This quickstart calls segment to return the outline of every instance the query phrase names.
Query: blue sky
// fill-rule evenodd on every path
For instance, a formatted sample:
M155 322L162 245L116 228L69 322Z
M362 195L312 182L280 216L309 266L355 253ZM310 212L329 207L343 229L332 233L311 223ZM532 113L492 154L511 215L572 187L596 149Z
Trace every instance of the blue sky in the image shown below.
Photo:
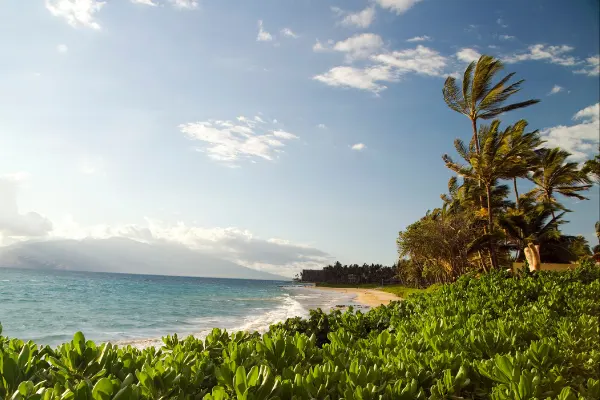
M553 144L572 151L577 162L591 155L598 142L599 50L598 1L523 1L309 0L125 0L104 2L93 0L6 0L0 6L2 62L0 66L0 171L5 210L0 217L3 244L30 238L122 236L177 241L200 250L213 251L255 268L291 275L300 267L319 265L328 260L392 263L396 260L396 233L439 204L449 176L440 156L452 150L455 137L470 138L469 120L447 108L440 93L446 76L462 72L469 62L483 52L504 59L507 70L526 80L519 98L539 98L541 104L503 116L504 125L524 117ZM597 185L586 202L565 202L572 210L566 230L593 239L593 223L599 218Z

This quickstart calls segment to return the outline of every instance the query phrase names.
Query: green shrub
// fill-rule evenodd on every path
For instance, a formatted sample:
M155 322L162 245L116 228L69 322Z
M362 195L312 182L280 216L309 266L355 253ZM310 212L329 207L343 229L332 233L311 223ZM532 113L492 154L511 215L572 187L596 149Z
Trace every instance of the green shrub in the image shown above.
M500 271L479 277L466 276L431 293L419 295L362 313L313 310L308 319L294 318L272 326L267 334L229 333L216 329L205 339L165 337L161 348L138 349L107 344L96 345L77 332L71 342L54 349L0 336L0 399L210 399L358 399L600 399L600 269L589 264L573 271L559 273L545 272L515 276Z

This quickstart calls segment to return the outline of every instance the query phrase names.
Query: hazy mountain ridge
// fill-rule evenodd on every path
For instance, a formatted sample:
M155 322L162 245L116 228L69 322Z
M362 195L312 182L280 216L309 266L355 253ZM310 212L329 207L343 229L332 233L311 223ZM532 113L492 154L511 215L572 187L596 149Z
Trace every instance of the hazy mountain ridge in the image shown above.
M107 239L60 240L17 243L0 249L0 267L81 271L193 276L227 278L277 280L289 280L288 278L242 266L233 262L192 250L183 246L172 244L148 244L124 238L111 238Z

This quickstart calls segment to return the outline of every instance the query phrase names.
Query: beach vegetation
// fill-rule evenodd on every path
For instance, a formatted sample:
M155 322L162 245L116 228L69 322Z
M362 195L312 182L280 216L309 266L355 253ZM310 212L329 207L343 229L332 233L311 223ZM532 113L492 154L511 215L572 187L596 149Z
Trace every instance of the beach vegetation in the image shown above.
M71 341L55 348L0 336L0 398L20 400L94 399L198 399L213 400L236 399L256 400L269 399L351 399L355 400L396 399L532 399L589 400L600 397L600 270L588 261L576 269L565 272L536 272L522 271L515 275L501 270L479 275L467 273L455 282L366 312L313 310L308 318L293 318L272 326L267 333L227 332L216 328L205 338L169 336L164 338L162 347L137 348L89 341L78 331Z

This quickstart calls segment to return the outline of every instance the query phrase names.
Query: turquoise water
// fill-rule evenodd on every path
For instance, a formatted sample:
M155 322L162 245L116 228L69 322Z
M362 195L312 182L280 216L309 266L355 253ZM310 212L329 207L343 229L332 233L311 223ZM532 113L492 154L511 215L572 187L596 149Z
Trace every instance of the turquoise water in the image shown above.
M339 304L350 304L353 300L344 294L290 286L287 282L119 274L80 272L0 269L0 322L3 326L3 335L44 344L55 345L70 340L74 332L82 331L88 339L130 344L142 347L160 343L160 337L172 333L202 336L215 327L237 330L265 331L270 324L295 316L306 316L309 309L319 307L327 309Z

